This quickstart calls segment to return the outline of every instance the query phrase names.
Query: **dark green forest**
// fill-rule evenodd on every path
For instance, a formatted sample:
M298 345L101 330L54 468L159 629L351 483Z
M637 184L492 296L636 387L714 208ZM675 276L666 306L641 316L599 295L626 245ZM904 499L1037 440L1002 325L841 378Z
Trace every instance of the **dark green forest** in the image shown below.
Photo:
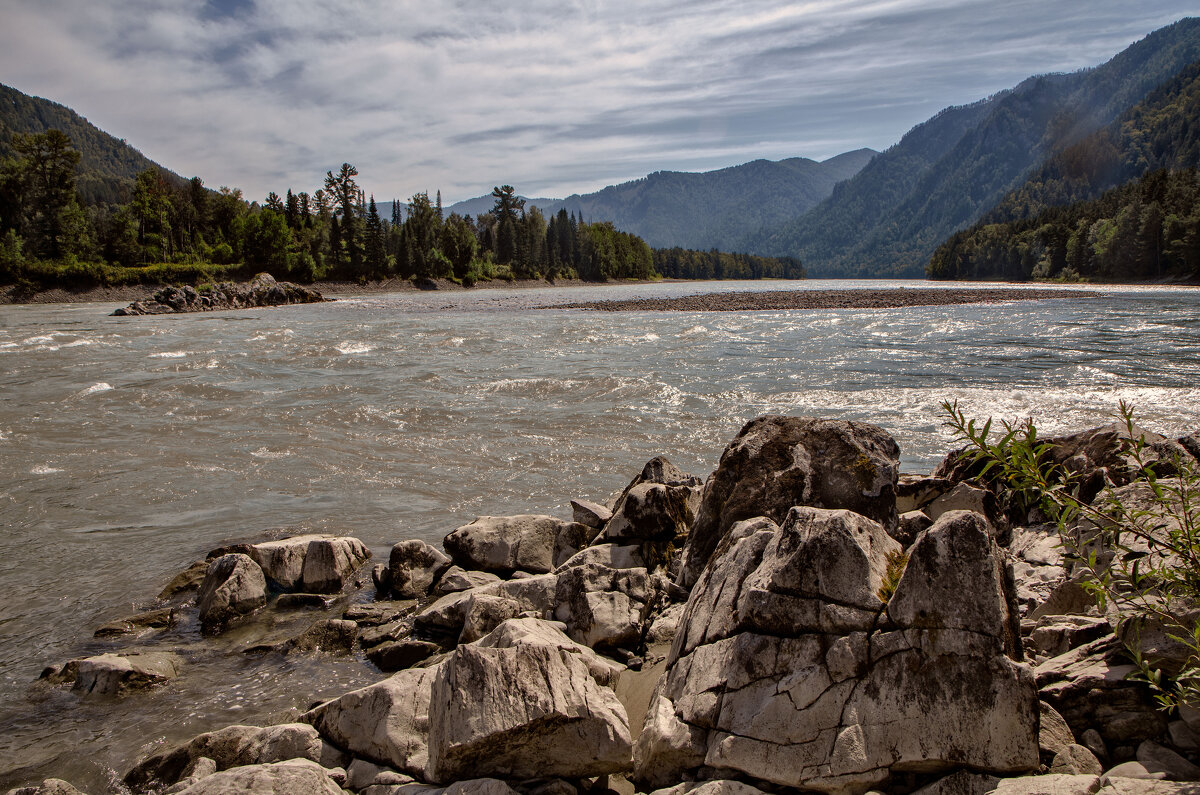
M1200 212L1196 187L1200 155L1200 63L1193 63L1105 128L1054 155L972 228L954 234L933 253L926 274L935 279L1046 279L1147 280L1198 277L1196 249Z
M927 273L933 279L992 279L1018 281L1041 279L1115 281L1141 281L1168 278L1200 280L1200 172L1193 168L1170 172L1161 169L1106 193L1100 199L1047 209L1033 217L1002 224L984 224L955 234L934 253Z
M15 133L8 141L9 156L0 163L0 283L21 283L28 291L50 286L76 287L133 283L186 282L242 277L261 271L295 281L337 280L360 281L395 278L451 279L468 286L482 280L577 278L592 281L659 278L655 254L643 240L606 222L588 223L562 209L547 219L536 207L526 207L510 185L494 188L492 210L474 217L443 213L440 194L417 193L405 205L393 201L391 218L380 217L375 200L359 187L357 169L348 163L326 173L321 190L269 194L262 203L247 202L238 189L209 190L198 177L187 181L154 166L139 172L130 186L117 182L117 201L87 201L79 189L80 153L63 131L52 129L43 133ZM798 262L724 254L675 251L661 260L669 275L685 278L804 277Z

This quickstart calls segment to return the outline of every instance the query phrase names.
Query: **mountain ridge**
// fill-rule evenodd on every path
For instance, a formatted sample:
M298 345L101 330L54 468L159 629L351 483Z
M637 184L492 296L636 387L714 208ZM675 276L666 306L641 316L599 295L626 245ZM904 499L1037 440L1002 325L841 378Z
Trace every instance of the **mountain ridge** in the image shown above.
M622 230L640 235L653 247L732 250L730 244L742 237L749 226L759 227L776 217L781 219L815 204L841 181L856 173L878 153L863 147L819 161L801 157L773 161L762 158L706 172L659 171L588 194L573 194L562 199L526 198L527 206L535 206L548 216L564 209L592 221L609 221ZM491 210L492 197L483 196L450 205L445 211L476 215ZM718 216L713 207L726 209L726 214Z
M810 211L767 232L747 235L739 248L759 254L798 256L814 276L920 276L934 249L953 232L975 222L1049 156L1091 134L1200 57L1200 19L1187 18L1149 34L1099 66L1064 74L1037 75L974 104L948 108L916 127Z

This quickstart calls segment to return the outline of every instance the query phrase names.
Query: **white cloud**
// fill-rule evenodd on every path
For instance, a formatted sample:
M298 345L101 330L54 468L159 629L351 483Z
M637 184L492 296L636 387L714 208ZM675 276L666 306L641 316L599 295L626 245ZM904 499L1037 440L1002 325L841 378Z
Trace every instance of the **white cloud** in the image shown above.
M1141 36L1186 14L1186 3L1145 0L1134 11L1125 0L982 2L978 0L734 0L621 2L544 0L520 3L281 0L106 0L0 0L0 82L62 102L184 176L199 174L211 185L237 185L253 198L288 188L311 190L345 159L358 165L363 186L382 200L440 188L448 201L488 192L492 184L511 183L528 195L564 195L663 169L708 169L762 157L826 157L864 145L882 149L940 108L981 98L1035 73L1075 69L1100 63Z

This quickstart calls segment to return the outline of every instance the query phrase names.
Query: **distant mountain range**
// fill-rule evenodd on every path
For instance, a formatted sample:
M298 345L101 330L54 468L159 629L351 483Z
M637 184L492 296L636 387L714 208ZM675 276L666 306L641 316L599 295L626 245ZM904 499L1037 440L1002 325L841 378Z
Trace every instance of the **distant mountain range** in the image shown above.
M81 155L76 186L86 203L115 203L128 201L128 190L139 173L151 167L158 167L178 181L183 179L149 159L129 144L106 133L72 110L51 100L30 96L0 83L0 161L12 155L10 141L14 133L42 133L50 129L58 129L67 135Z
M948 108L907 133L899 143L882 153L812 210L771 230L749 234L734 248L760 254L798 256L812 276L921 276L935 248L953 232L977 221L1042 163L1099 130L1200 57L1200 19L1186 19L1148 35L1100 67L1073 73L1029 78L1016 87L969 106Z
M654 247L733 250L730 244L745 237L748 231L776 225L807 211L831 193L835 185L859 172L877 153L869 149L859 149L819 162L805 158L791 158L779 161L759 160L718 170L698 173L663 171L587 194L575 194L562 200L533 198L526 201L548 215L564 208L590 221L611 221L618 228L641 236ZM493 201L489 195L454 204L446 211L475 215L492 210Z

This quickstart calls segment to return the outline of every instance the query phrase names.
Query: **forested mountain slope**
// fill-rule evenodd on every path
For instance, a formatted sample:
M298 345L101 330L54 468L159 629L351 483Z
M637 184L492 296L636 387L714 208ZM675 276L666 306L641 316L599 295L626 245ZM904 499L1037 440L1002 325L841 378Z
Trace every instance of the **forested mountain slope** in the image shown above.
M138 174L149 168L162 168L127 143L104 132L67 107L43 98L28 95L0 83L0 162L13 155L10 143L13 133L43 133L50 129L58 129L67 135L81 156L76 184L84 203L116 203L128 200L129 189Z
M739 249L801 258L811 275L868 276L920 276L934 249L953 232L975 222L1028 177L1030 170L1112 122L1115 118L1200 57L1200 19L1186 19L1148 35L1100 67L1071 74L1032 77L1014 88L975 104L947 109L911 131L809 213L764 234L750 235Z
M927 272L932 279L1087 278L1113 280L1143 280L1200 277L1200 147L1200 63L1194 63L1103 130L1051 157L1036 173L972 228L955 233L933 253Z

